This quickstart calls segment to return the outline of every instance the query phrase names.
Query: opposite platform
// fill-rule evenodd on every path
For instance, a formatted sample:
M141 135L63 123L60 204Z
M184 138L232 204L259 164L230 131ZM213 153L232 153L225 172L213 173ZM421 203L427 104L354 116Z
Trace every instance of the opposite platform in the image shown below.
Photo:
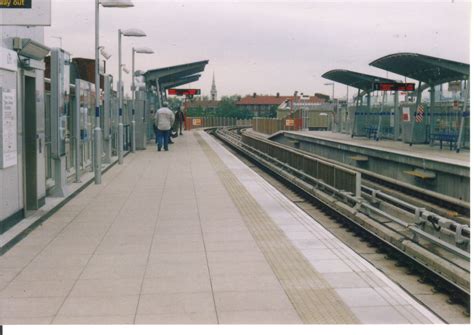
M415 301L372 266L348 248L241 162L206 133L197 131L176 139L169 152L157 152L153 146L126 159L123 165L114 167L103 178L103 184L90 186L56 213L0 259L0 324L51 323L61 324L184 323L414 323L441 323L439 319Z

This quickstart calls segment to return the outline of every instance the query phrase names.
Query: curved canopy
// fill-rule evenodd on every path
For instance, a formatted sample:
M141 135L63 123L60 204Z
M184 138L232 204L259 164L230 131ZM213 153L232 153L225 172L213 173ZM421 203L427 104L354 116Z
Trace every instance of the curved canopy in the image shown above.
M152 85L158 82L160 90L171 87L176 86L187 83L193 82L198 80L200 76L196 75L203 71L205 67L210 61L206 60L197 62L173 66L150 70L145 73L145 79L146 83Z
M469 64L423 55L415 53L397 53L382 57L370 63L369 65L423 82L432 85L436 85L452 81L467 79L469 75L470 68Z
M327 72L322 75L322 77L342 84L357 88L364 91L373 91L373 84L376 82L392 83L396 83L396 81L389 79L381 77L365 74L347 70L340 69L336 69Z

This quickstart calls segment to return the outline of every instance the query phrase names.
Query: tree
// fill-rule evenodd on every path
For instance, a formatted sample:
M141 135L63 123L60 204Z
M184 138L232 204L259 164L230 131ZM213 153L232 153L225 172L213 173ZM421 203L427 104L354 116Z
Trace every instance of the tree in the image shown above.
M223 96L220 101L216 111L216 116L223 117L230 117L238 119L248 119L253 117L252 113L246 110L240 110L236 105L236 101L240 100L240 96L234 95L229 97Z

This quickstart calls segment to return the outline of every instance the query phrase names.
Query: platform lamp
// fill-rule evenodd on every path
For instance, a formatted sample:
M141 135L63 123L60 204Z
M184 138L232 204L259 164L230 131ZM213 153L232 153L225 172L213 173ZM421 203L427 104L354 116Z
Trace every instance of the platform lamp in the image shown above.
M330 82L328 83L324 83L324 85L329 86L333 85L332 86L332 92L331 101L335 100L334 99L334 82Z
M132 48L132 84L131 88L132 92L132 116L131 131L132 141L131 139L132 147L132 152L135 152L136 148L135 131L136 133L135 114L135 88L136 90L135 83L135 53L144 54L152 54L155 52L149 48L143 47L141 48Z
M95 95L96 99L95 114L94 143L94 166L95 184L101 184L101 151L102 143L100 123L100 78L99 69L100 65L99 54L99 5L110 8L123 8L134 7L133 3L129 0L96 0L95 3Z
M118 31L118 54L119 60L118 64L119 64L118 70L119 74L118 82L119 102L119 113L118 136L118 163L121 164L123 163L123 119L122 110L123 106L122 81L121 66L122 68L121 53L121 41L122 35L128 37L145 37L146 35L142 30L136 29L119 30Z

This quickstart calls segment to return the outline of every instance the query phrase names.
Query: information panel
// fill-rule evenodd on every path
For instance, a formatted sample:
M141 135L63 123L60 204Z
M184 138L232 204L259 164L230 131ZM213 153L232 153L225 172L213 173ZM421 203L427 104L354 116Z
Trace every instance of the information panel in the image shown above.
M32 8L32 0L0 0L0 9L19 9Z
M414 91L415 89L415 84L413 83L374 83L373 85L373 89L379 91Z
M13 26L51 26L51 0L0 0L0 26L4 25ZM61 2L61 6L67 6L67 2Z
M201 94L201 90L199 89L168 89L168 94L171 95L175 95L179 96L186 95L199 95Z
M17 126L16 113L17 115L16 106L16 90L10 89L0 90L0 107L1 137L2 145L0 146L2 158L0 164L0 168L6 168L17 164Z

